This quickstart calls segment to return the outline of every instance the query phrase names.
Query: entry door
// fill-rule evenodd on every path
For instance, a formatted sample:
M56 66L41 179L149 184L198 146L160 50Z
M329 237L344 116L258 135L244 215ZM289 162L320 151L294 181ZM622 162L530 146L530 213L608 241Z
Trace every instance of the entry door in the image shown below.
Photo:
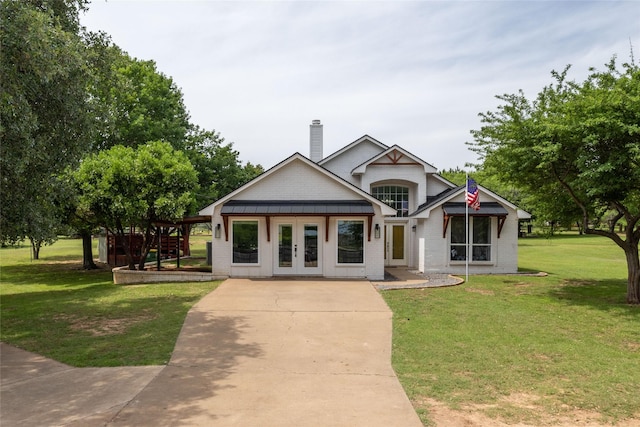
M279 275L315 275L322 274L321 261L321 251L320 226L319 222L311 221L302 219L283 222L277 222L276 227L277 238L275 248L276 252L275 257L274 274Z
M384 226L385 244L385 265L390 266L394 266L407 265L406 259L405 230L406 226L403 224L388 224Z

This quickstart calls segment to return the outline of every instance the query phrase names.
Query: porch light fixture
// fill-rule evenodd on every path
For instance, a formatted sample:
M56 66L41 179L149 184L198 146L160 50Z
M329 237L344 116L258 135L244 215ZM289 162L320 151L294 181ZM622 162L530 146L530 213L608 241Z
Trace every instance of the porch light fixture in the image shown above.
M379 224L375 224L374 235L376 239L379 239L380 237L380 228Z
M214 233L215 238L220 238L221 236L221 224L217 224L215 228Z
M412 231L415 232L416 232L417 228L417 226L415 225L412 226Z

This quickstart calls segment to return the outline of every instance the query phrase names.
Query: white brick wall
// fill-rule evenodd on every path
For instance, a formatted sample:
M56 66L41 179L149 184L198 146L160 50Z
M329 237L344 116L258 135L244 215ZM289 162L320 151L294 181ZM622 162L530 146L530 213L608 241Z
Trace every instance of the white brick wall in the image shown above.
M353 200L361 197L348 188L338 184L320 172L312 169L301 161L297 160L285 166L275 174L266 177L237 195L234 199L239 200L302 200L306 199L321 200Z
M357 191L316 170L299 157L270 174L262 177L233 196L234 200L351 200L363 198ZM424 167L419 165L369 165L362 176L351 177L351 170L382 151L380 147L365 140L323 166L370 194L372 184L403 185L410 187L410 211L414 211L418 206L426 201L427 195L433 196L449 188L446 184L424 172ZM424 239L424 256L425 272L442 272L463 274L465 270L464 262L450 262L450 224L443 239L442 233L443 221L443 211L439 207L432 210L428 219L410 219L406 221L406 260L409 267L416 268L420 263L418 247L420 237ZM213 238L213 274L218 276L271 277L274 271L274 258L277 254L277 221L271 221L271 241L267 242L266 218L255 217L259 224L260 243L259 250L259 265L232 265L232 217L229 222L229 241L225 239L224 228L219 239ZM366 277L372 280L381 280L384 276L384 237L376 239L372 230L371 242L365 239L365 263L361 265L338 265L337 260L337 217L331 217L329 223L329 240L325 242L325 232L321 232L322 262L322 276L327 277ZM509 212L499 240L497 236L498 221L492 216L492 263L470 263L470 273L508 273L517 271L518 227L517 211L505 206ZM376 214L372 221L372 228L377 223L384 230L385 220L379 207L374 205ZM217 206L213 214L213 226L223 223L220 213L221 206ZM481 203L496 201L486 194L481 194ZM465 202L462 194L452 201ZM366 217L362 217L367 232ZM388 219L388 224L398 220ZM279 216L278 220L289 220ZM414 224L417 231L411 230Z
M434 178L430 175L427 178L427 196L434 196L450 188L450 187L438 179Z
M349 188L314 170L302 162L296 161L287 165L276 174L271 175L240 192L233 199L238 200L288 200L299 199L354 200L362 197ZM274 258L277 254L277 223L288 220L295 221L295 217L279 217L277 222L272 218L270 231L271 241L267 243L266 217L242 217L234 219L249 220L257 220L259 229L259 263L255 265L232 265L232 226L234 218L229 218L229 241L226 240L223 219L220 214L221 206L216 206L212 216L212 223L214 230L217 224L221 224L221 237L212 239L212 270L215 275L238 277L269 277L273 275L274 267ZM383 252L385 243L382 238L376 239L373 230L374 224L378 223L382 229L384 222L380 208L374 204L375 215L372 220L371 242L367 240L368 234L367 217L346 217L342 219L360 219L365 221L365 263L361 265L341 265L337 263L337 221L341 217L330 217L329 228L329 240L325 242L324 217L314 218L322 223L320 241L322 253L322 273L323 277L350 278L368 278L372 280L380 280L384 278Z
M374 226L377 223L383 226L383 219L380 215L379 209L376 209L377 215L372 218L372 226L371 241L367 240L368 234L367 217L331 217L329 224L329 240L325 242L324 223L324 218L314 218L322 223L320 235L322 275L326 277L345 278L367 278L371 280L382 280L384 276L383 254L384 246L383 237L375 239ZM235 219L258 221L260 239L259 244L259 264L253 265L232 265L232 225L234 218L229 218L229 240L225 240L225 232L223 227L220 238L213 238L212 251L212 271L214 275L220 276L243 277L269 277L273 275L274 257L277 252L277 222L295 221L295 217L278 217L278 221L271 220L271 241L267 243L266 222L265 217L243 217ZM365 221L365 265L353 265L337 264L337 223L339 219L361 220ZM213 217L213 228L219 223L224 224L218 210Z
M335 158L323 163L322 166L349 182L357 184L356 178L351 175L351 171L357 166L365 162L383 151L379 146L365 140Z
M450 262L450 241L451 225L447 226L446 237L442 238L443 220L443 212L441 208L437 208L432 211L428 220L421 220L421 224L418 228L419 237L425 237L425 263L427 272L443 272L459 274L464 274L466 267L464 262ZM498 227L497 217L492 217L491 229L492 233L492 263L470 263L469 271L471 274L508 273L517 272L517 255L518 243L517 239L518 223L516 211L505 207L509 213L502 230L500 239L497 237ZM481 202L496 201L483 194ZM464 202L463 195L451 201L458 202Z

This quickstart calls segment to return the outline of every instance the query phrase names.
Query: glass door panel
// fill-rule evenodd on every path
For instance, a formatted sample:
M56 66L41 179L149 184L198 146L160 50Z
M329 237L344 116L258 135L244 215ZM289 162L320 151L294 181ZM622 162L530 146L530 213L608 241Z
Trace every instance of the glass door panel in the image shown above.
M314 218L311 223L310 218L285 218L275 222L274 231L277 235L277 240L273 238L273 275L317 275L322 274L322 224Z
M316 225L304 224L304 266L307 268L313 268L318 267L318 226Z
M293 265L293 228L292 224L278 224L278 267L287 267L291 268Z

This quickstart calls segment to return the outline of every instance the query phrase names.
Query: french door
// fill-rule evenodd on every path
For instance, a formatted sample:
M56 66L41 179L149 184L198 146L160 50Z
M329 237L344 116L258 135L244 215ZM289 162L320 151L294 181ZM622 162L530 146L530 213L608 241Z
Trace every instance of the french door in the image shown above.
M407 265L406 255L405 234L406 224L387 224L384 226L385 252L385 266L402 266Z
M283 220L275 222L275 233L277 237L274 241L275 246L274 261L274 275L318 275L322 274L321 258L321 231L320 227L321 221L311 219L299 218L295 218L290 220Z

